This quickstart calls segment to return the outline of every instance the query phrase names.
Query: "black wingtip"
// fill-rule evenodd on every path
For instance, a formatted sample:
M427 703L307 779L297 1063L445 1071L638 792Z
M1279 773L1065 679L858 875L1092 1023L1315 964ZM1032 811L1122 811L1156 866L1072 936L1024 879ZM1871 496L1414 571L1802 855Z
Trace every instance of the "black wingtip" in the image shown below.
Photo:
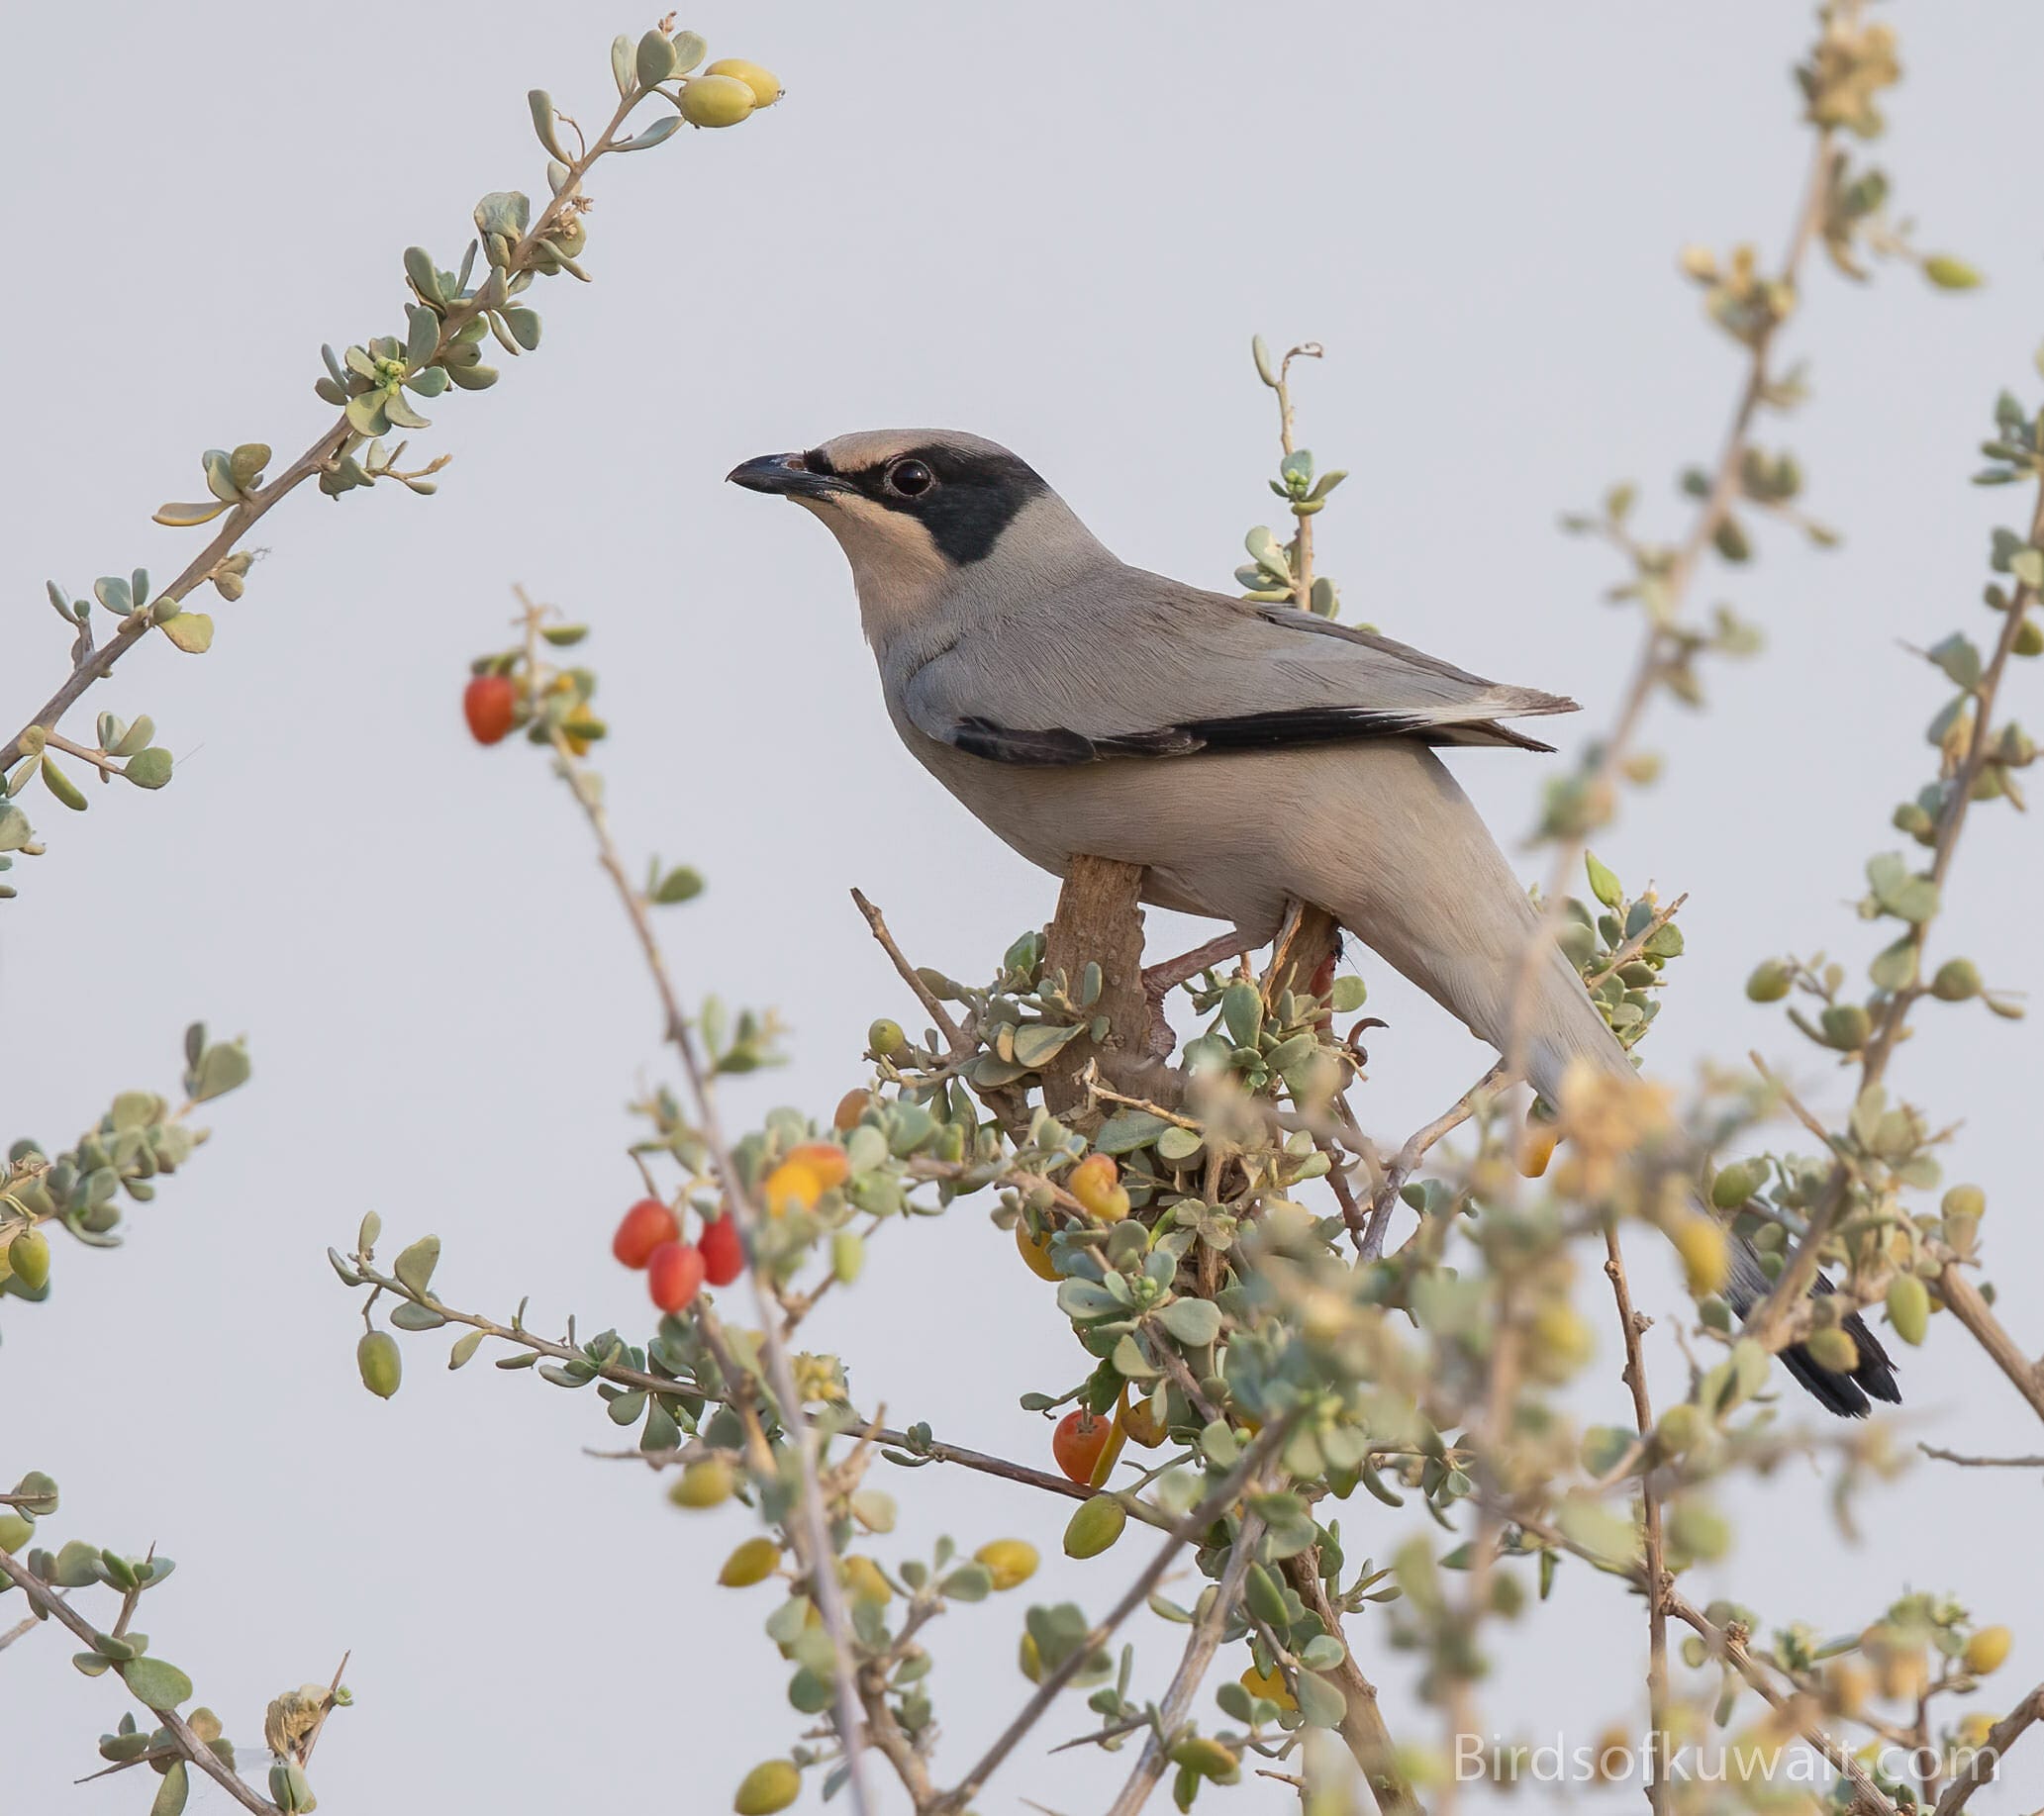
M1874 1398L1893 1404L1901 1404L1901 1396L1892 1357L1857 1312L1845 1319L1843 1327L1854 1341L1860 1359L1852 1378Z
M1782 1352L1782 1361L1798 1382L1829 1411L1840 1417L1865 1418L1871 1411L1870 1397L1898 1405L1901 1397L1892 1359L1858 1313L1846 1317L1841 1327L1853 1340L1860 1359L1851 1374L1842 1374L1819 1365L1801 1344Z

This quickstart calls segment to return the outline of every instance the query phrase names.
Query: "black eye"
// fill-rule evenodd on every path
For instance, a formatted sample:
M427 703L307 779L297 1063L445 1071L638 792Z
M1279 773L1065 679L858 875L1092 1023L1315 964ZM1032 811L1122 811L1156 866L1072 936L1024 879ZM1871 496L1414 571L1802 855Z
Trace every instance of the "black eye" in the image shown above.
M901 497L914 498L925 494L936 484L935 476L926 464L919 459L910 458L897 461L886 472L885 483L889 491Z

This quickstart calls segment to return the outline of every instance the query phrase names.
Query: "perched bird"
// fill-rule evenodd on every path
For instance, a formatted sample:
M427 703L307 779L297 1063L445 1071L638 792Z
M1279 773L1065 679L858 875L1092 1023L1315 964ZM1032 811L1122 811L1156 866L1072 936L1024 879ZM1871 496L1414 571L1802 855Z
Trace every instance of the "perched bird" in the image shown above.
M1566 698L1489 681L1400 643L1290 607L1217 595L1121 563L1027 464L995 442L949 430L863 432L738 465L730 481L805 506L832 531L847 557L893 723L909 750L991 830L1030 861L1060 876L1078 854L1142 865L1148 902L1232 923L1233 931L1187 958L1204 963L1268 942L1294 901L1319 907L1501 1053L1513 1041L1514 997L1527 973L1517 1043L1531 1084L1552 1103L1574 1060L1632 1081L1632 1066L1558 946L1525 960L1538 920L1518 880L1434 748L1453 744L1550 750L1506 721L1575 710ZM1857 1416L1899 1395L1884 1349L1856 1314L1845 1322L1860 1355L1851 1376L1822 1368L1800 1346L1784 1353L1786 1366L1832 1412ZM1755 1254L1735 1241L1726 1297L1742 1316L1770 1287Z

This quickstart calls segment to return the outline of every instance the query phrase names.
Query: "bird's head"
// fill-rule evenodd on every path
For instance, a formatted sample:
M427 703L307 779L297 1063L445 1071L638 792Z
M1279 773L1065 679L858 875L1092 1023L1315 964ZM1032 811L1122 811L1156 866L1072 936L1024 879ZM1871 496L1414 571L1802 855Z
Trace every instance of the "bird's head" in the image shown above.
M746 460L728 475L730 483L787 499L810 510L833 532L851 566L870 637L881 641L945 602L990 591L1004 574L1040 575L1075 556L1097 557L1100 547L1033 469L998 443L956 430L871 430L840 436L807 450Z

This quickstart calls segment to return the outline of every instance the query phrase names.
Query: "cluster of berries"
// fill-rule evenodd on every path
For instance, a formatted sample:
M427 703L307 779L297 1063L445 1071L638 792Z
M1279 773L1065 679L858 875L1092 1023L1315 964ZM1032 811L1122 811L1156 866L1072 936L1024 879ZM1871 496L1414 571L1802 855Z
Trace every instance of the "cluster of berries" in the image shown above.
M690 1303L704 1283L720 1288L737 1280L746 1266L742 1241L733 1218L729 1213L704 1221L701 1237L695 1244L681 1241L681 1225L673 1209L657 1198L645 1197L632 1205L617 1227L612 1246L615 1258L629 1268L646 1271L651 1299L663 1312L678 1312Z

